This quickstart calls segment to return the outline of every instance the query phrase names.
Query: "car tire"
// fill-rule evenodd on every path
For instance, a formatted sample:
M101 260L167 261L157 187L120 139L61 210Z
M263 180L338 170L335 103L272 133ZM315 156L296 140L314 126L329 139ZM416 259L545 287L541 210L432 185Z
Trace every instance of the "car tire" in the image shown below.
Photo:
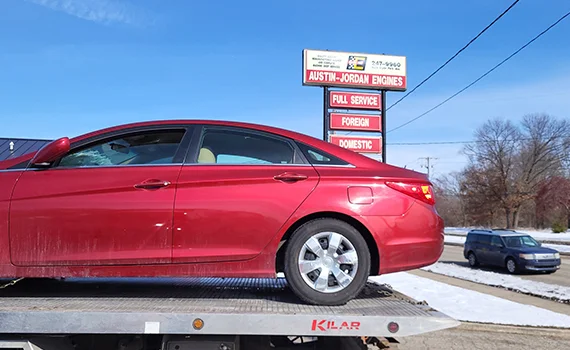
M479 266L479 262L474 252L469 252L468 255L468 262L471 267L477 267Z
M370 272L371 258L367 243L359 231L351 225L343 221L329 218L311 220L295 230L286 246L284 266L285 276L289 286L296 296L308 304L333 306L345 304L358 295L366 284ZM330 246L331 241L334 245Z
M510 274L516 274L519 272L519 268L516 262L513 258L508 258L506 261L505 265L507 270Z

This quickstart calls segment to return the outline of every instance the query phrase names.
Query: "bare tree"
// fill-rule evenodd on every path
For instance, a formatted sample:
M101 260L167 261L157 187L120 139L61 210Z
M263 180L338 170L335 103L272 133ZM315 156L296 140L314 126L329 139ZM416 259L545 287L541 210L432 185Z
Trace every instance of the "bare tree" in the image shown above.
M472 164L465 169L461 174L460 190L463 198L466 216L471 224L487 226L491 227L495 226L496 216L502 206L498 201L496 196L492 191L493 186L490 180L492 177L487 170L474 164Z
M540 184L543 180L561 173L567 160L570 149L570 123L565 119L560 120L545 114L533 114L524 117L520 127L507 120L495 119L488 121L475 131L475 138L476 142L465 147L464 152L468 157L470 164L466 171L467 179L465 183L466 189L483 194L492 202L500 204L504 212L507 228L516 228L518 225L520 210L524 203L535 198Z
M537 219L542 227L544 227L546 223L552 224L557 222L564 225L566 228L570 227L570 179L559 176L555 176L541 183L536 198L536 213ZM560 222L562 218L565 222Z
M439 176L433 180L437 200L436 203L436 208L448 226L467 226L467 218L465 208L465 202L464 197L461 191L460 184L462 178L460 173L453 173Z

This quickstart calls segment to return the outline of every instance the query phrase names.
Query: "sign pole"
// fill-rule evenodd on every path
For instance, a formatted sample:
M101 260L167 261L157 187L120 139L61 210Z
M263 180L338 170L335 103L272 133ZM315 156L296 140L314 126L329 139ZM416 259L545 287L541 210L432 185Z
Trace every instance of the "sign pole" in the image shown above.
M382 118L381 122L382 126L382 162L386 164L386 90L381 90L381 114Z
M324 93L323 98L324 105L323 103L323 139L324 141L328 141L329 124L328 119L328 115L329 95L329 88L326 86L322 88Z

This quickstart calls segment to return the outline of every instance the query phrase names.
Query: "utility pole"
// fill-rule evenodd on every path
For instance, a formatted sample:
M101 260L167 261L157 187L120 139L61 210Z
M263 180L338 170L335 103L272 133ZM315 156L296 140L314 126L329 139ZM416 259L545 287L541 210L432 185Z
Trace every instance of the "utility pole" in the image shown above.
M427 173L428 179L430 176L430 170L432 166L430 165L430 161L433 160L437 160L438 158L427 156L429 157L420 157L419 159L427 160L426 161L427 165L423 165L421 166L427 168Z

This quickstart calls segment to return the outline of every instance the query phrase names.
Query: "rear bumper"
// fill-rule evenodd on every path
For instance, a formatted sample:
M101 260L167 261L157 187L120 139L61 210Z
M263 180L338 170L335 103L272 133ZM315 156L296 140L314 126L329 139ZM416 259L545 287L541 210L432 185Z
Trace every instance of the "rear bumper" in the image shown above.
M379 248L380 261L378 274L384 274L415 269L433 264L440 258L444 248L444 223L441 217L430 207L416 202L404 216L375 217L365 217L369 227L373 228L372 232Z

